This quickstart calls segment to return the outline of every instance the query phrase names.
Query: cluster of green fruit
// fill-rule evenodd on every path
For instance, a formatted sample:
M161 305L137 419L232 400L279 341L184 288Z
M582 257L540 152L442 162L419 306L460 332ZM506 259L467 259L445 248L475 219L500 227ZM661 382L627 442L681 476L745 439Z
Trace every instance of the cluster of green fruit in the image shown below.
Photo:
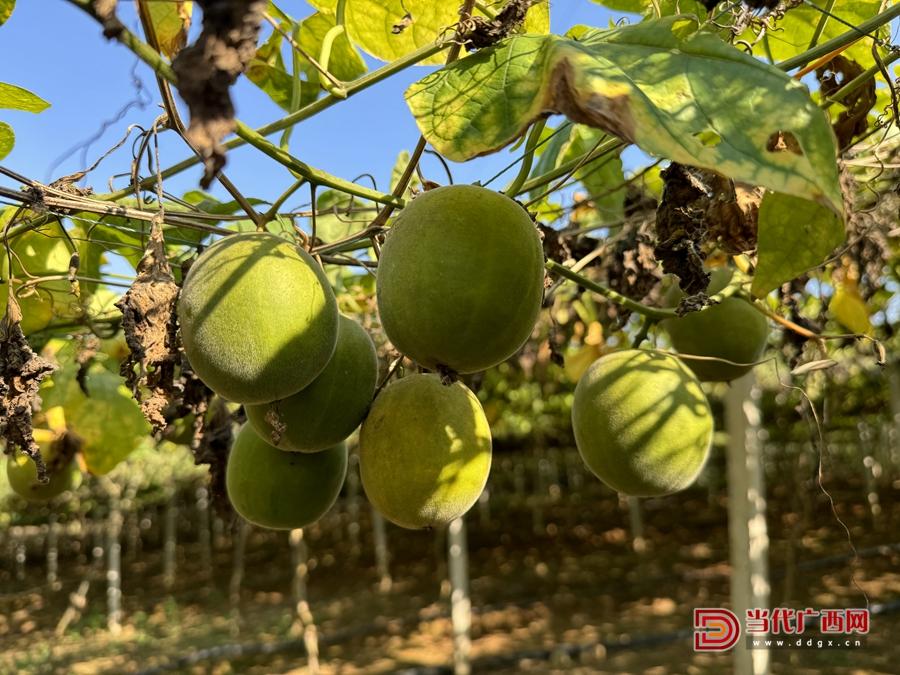
M386 335L398 349L424 367L441 373L412 375L388 385L373 402L378 367L373 343L362 327L338 313L335 297L322 270L310 255L285 239L265 233L236 235L215 243L196 260L186 278L177 308L185 352L196 374L221 397L244 405L249 421L239 432L230 453L226 473L226 486L231 503L244 518L261 526L280 529L301 527L319 518L333 505L343 482L348 459L344 441L360 424L360 467L363 486L371 501L389 520L408 528L424 528L446 523L468 511L483 490L491 465L491 432L478 399L462 382L445 383L442 376L480 371L507 359L527 340L538 316L543 288L543 256L539 236L529 215L516 203L484 188L461 186L435 189L416 198L396 219L381 253L378 275L378 304Z
M358 324L340 315L329 282L313 258L285 239L263 233L236 235L214 244L196 260L185 281L178 310L186 353L196 373L221 397L244 405L248 419L230 451L226 481L229 498L242 517L261 526L280 529L301 527L321 517L337 499L347 468L346 438L361 424L359 454L362 484L372 504L390 521L413 530L445 524L467 512L482 493L491 467L491 432L479 400L456 376L485 370L512 356L530 336L541 308L544 282L543 251L536 227L524 208L504 196L477 186L451 186L427 191L411 202L394 221L382 249L377 274L377 302L385 334L399 351L434 374L412 374L388 385L375 397L377 360L371 339ZM693 372L675 356L656 351L624 350L601 357L582 377L576 389L572 418L577 444L589 468L612 487L632 495L659 495L681 489L693 482L707 458L712 438L711 410L698 380L730 380L747 369L714 360L692 360ZM679 351L742 364L757 359L767 336L765 322L744 301L726 301L702 312L665 323Z

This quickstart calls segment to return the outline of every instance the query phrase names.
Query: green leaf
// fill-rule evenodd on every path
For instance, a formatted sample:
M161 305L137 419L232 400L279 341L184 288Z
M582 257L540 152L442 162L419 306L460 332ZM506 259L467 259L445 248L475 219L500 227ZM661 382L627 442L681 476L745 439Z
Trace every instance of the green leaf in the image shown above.
M869 318L870 312L855 283L839 283L829 304L829 311L840 323L851 331L858 334L870 334L872 330L872 325Z
M0 27L8 20L12 13L15 7L16 0L0 0Z
M48 108L50 104L35 94L21 87L6 83L0 82L0 108L19 110L28 112L39 113Z
M352 42L371 55L383 61L392 61L433 42L459 21L459 2L444 0L346 0L346 26ZM525 31L545 34L549 29L549 7L546 1L532 6L526 17ZM310 4L320 10L334 13L338 0L310 0ZM420 62L420 65L441 64L445 62L446 57L440 53ZM490 6L497 6L500 2L490 2ZM480 11L475 14L484 16Z
M532 169L531 178L541 176L556 168L560 165L560 154L566 146L569 141L571 130L567 131L572 125L568 124L565 128L559 127L553 128L546 125L542 134L541 142L536 151L538 158ZM545 185L533 190L528 194L530 199L536 199L547 190ZM546 138L550 139L544 142Z
M345 31L335 39L332 46L328 67L328 71L336 78L341 81L349 81L355 79L365 73L367 69L365 62L353 46ZM336 25L335 17L331 14L318 12L303 20L301 24L299 44L304 50L315 58L319 57L324 39L329 30Z
M192 0L171 0L164 2L156 2L149 0L143 0L150 17L160 49L165 56L172 58L186 43L188 33L191 23L193 4Z
M121 378L99 364L90 369L85 379L87 395L82 390L76 378L79 366L72 360L72 356L65 348L56 355L62 366L53 375L47 388L42 387L42 397L45 407L63 406L67 427L83 440L81 451L89 470L96 475L105 475L137 448L151 431L137 404Z
M714 170L734 179L812 200L842 212L842 199L837 173L835 140L826 116L810 98L807 89L784 73L728 45L712 34L698 32L696 19L681 16L652 20L607 31L590 31L579 41L557 37L515 36L423 78L406 91L407 102L425 138L448 159L463 161L501 149L521 135L532 121L548 113L561 113L638 145L649 154ZM779 131L790 141L796 140L796 151L778 149Z
M337 241L363 229L371 219L365 215L353 214L347 214L346 210L351 206L355 208L366 206L370 203L334 190L326 190L317 197L317 210L321 215L321 211L332 210L332 213L316 216L316 236L326 243Z
M391 191L393 191L397 185L410 160L410 155L409 151L404 150L399 153L391 174ZM408 189L417 189L421 187L421 183L417 174L414 171L408 185Z
M784 14L783 18L775 22L775 29L767 31L763 45L756 51L762 54L770 55L775 62L779 62L804 51L809 48L813 34L823 15L820 11L806 4L792 9ZM819 39L818 45L849 31L851 26L855 26L878 14L882 4L881 0L845 0L836 3L830 8L831 13L843 21L833 18L827 18L824 29ZM846 50L843 55L867 68L875 64L871 51L872 43L870 39L864 38ZM810 0L822 8L827 4L827 0ZM888 28L884 27L877 32L882 37L888 35ZM754 42L755 36L748 32L741 36Z
M547 34L550 30L550 5L549 0L544 0L532 6L527 13L522 32L532 34ZM508 0L487 0L482 3L495 14L498 12L507 4ZM476 8L476 16L481 15L485 13Z
M758 262L751 289L754 296L762 297L786 282L822 263L845 239L844 223L833 211L819 204L782 193L767 192L761 202L758 220Z
M589 198L593 201L599 221L604 223L620 221L624 218L625 179L621 157L615 154L581 168L574 175L587 190ZM560 155L557 166L580 157L589 152L607 135L593 128L582 125L575 125Z
M656 9L654 5L658 5L662 16L670 16L678 14L692 14L698 17L706 17L707 9L699 2L695 0L660 0L656 3L646 0L592 0L596 3L615 11L639 14L652 18L656 16Z
M283 38L280 32L274 30L267 40L260 46L245 72L248 79L255 84L277 104L285 110L289 110L291 106L293 90L293 76L286 71L281 50ZM318 85L314 88L308 87L311 91L310 100L315 100Z
M23 316L22 329L27 334L42 330L54 321L69 321L83 317L83 307L97 285L85 282L79 284L79 296L73 293L72 286L66 278L49 280L26 287L24 283L38 277L64 277L68 274L72 251L59 221L53 221L33 230L25 232L11 239L10 244L14 254L12 268L15 280L14 285ZM8 257L3 254L0 258L0 277L4 282L3 286L4 292L0 294L0 315L5 311L8 302L6 282L10 279ZM99 271L99 264L94 265L92 257L86 256L79 268L79 273L85 276L95 276ZM12 208L3 212L0 223L4 222L16 209ZM78 242L79 255L84 250ZM73 230L69 236L77 236Z
M0 121L0 160L4 159L13 149L15 141L15 135L11 126L4 122Z

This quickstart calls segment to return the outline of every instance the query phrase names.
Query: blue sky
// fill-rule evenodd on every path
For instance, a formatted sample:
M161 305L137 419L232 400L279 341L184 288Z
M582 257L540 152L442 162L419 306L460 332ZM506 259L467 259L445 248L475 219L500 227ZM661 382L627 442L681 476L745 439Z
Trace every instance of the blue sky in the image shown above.
M2 110L0 118L13 126L17 136L16 146L2 164L39 181L55 178L84 168L79 151L53 168L65 152L97 134L105 122L110 125L88 150L87 165L118 141L130 123L148 126L159 113L159 96L151 70L118 44L104 40L96 23L64 0L20 0L11 18L0 30L0 80L24 86L51 102L51 108L38 115ZM303 161L350 180L366 171L375 174L381 188L385 188L398 152L413 147L419 134L401 96L408 85L430 71L421 66L402 73L296 126L290 151ZM272 199L293 181L290 175L275 162L246 147L230 153L226 172L247 196ZM609 25L610 13L590 0L557 0L551 5L552 29L561 33L574 24ZM235 90L239 118L255 127L283 116L282 111L248 81L240 81ZM510 160L506 152L452 167L456 182L469 182L488 177ZM129 142L93 173L88 183L103 192L111 175L128 172L132 153ZM168 134L162 145L162 165L167 166L189 155L180 140ZM195 168L166 183L167 190L178 194L196 187L200 169ZM299 19L313 10L302 0L283 0L283 8ZM425 175L443 183L445 175L433 158L424 160ZM132 2L121 2L119 12L126 24L137 31ZM144 101L129 108L118 121L113 121L126 105L140 98ZM144 96L138 97L134 77L143 82ZM288 207L309 199L307 195L298 195ZM513 176L507 175L496 184L500 187ZM370 68L380 64L369 59ZM224 195L217 186L212 192Z

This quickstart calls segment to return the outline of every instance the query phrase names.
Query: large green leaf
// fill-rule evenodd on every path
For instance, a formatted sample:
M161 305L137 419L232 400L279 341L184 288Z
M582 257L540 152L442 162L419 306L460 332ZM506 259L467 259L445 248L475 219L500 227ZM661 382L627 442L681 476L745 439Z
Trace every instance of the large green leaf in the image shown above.
M15 7L16 0L0 0L0 25L2 25L8 20L12 13Z
M4 122L0 121L0 160L4 159L13 149L15 142L15 135L11 126Z
M190 26L193 6L192 0L169 0L165 2L160 2L149 0L143 0L150 17L160 49L165 56L172 58L186 43L187 37Z
M821 264L846 238L842 220L831 210L812 202L789 195L770 192L765 195L760 206L758 221L758 263L752 285L752 293L759 298L777 288L783 283Z
M775 29L767 31L763 42L755 51L761 55L766 55L778 62L804 51L810 47L812 36L824 14L818 10L805 4L787 11L781 19L775 22ZM838 0L830 9L831 17L825 17L824 29L818 42L820 44L846 32L855 26L879 13L883 0ZM861 64L865 69L875 64L871 50L872 44L870 39L864 38L848 48L842 55ZM822 8L828 4L828 0L810 0ZM751 42L755 37L748 33L741 37ZM878 31L882 36L886 35L887 27Z
M459 10L461 3L454 0L346 0L346 25L352 42L374 57L386 61L392 61L433 42L459 21ZM526 20L525 31L532 33L546 33L549 29L549 4L541 1L529 10ZM338 0L310 0L310 4L318 9L334 13ZM445 55L439 54L419 63L423 65L444 63ZM491 8L502 6L503 2L493 1L486 3ZM479 10L476 15L485 16Z
M717 171L731 178L816 201L841 213L842 199L838 180L835 140L826 117L810 98L806 88L782 72L726 44L714 35L699 31L696 19L679 15L605 31L584 31L581 41L551 36L515 36L425 77L407 90L407 101L424 136L444 155L459 162L498 150L519 137L533 120L551 113L563 113L575 121L593 126L634 143L650 154Z
M39 113L49 107L49 103L35 94L21 87L7 83L0 82L0 108L19 110L29 112Z

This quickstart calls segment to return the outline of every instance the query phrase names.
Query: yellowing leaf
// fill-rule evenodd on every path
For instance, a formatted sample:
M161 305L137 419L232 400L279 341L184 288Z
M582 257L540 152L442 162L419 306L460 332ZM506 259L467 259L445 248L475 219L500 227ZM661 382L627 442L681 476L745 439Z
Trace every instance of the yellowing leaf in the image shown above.
M4 122L0 121L0 160L4 159L13 149L15 142L15 135L12 127Z
M459 20L459 8L461 3L447 0L346 0L346 25L352 42L371 55L385 61L392 61L433 42L456 25ZM549 29L549 3L545 1L532 6L526 17L525 30L531 33L546 33ZM310 0L310 4L320 10L334 13L338 0ZM445 63L445 55L438 54L419 63L423 65ZM505 3L493 1L485 3L492 9ZM485 16L482 12L476 11L476 16Z
M144 4L148 12L160 49L165 56L172 58L186 44L188 32L191 22L193 4L192 0L167 0L163 2L148 0L137 0Z
M839 214L843 208L837 168L835 140L826 115L813 103L805 86L780 71L738 50L715 35L698 30L696 18L680 16L647 21L606 31L586 30L578 40L552 36L515 36L438 71L413 84L406 92L407 102L423 135L446 157L459 162L496 151L518 138L535 119L557 112L633 143L650 154L714 170L731 178L820 203Z
M573 383L577 382L594 361L595 361L603 354L599 345L585 345L574 351L567 353L564 357L564 371L568 379Z
M835 292L829 304L829 311L833 317L852 332L859 334L870 334L872 327L869 317L869 310L854 284L841 283L836 286Z
M50 104L35 94L21 87L6 83L0 82L0 108L12 109L29 112L39 113L48 108Z
M764 39L757 51L760 55L770 55L776 62L784 60L809 48L812 36L823 16L820 10L805 4L784 13L782 18L774 22L774 30L766 31ZM818 41L821 44L850 30L850 26L856 26L878 14L883 4L882 0L839 0L829 7L828 0L810 0L821 8L827 7L833 16L825 17L824 29ZM875 64L872 54L872 39L864 38L849 47L842 55L867 68ZM882 36L888 35L887 26L875 32ZM755 36L748 30L742 37L755 40Z
M15 7L15 0L0 0L0 25L2 25L8 20L12 13Z

